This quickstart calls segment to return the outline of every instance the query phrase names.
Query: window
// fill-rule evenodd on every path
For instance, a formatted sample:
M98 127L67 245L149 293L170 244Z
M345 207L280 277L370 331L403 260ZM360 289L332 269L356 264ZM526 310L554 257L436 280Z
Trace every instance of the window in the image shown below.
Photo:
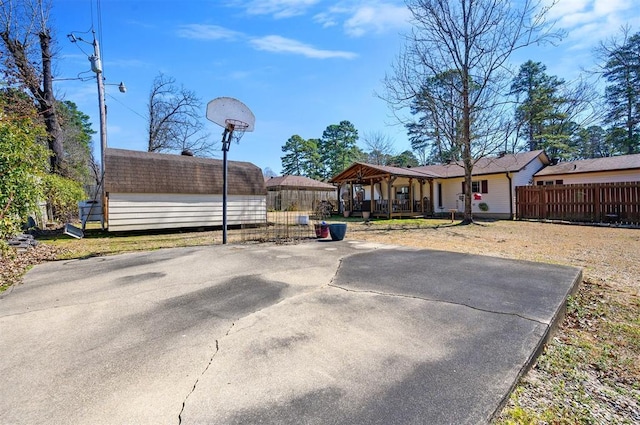
M437 184L438 196L438 206L439 208L443 208L443 201L442 188L442 184L440 183Z
M472 193L481 193L485 194L488 193L488 180L481 180L477 181L472 181L471 189ZM462 185L462 192L464 195L465 191L465 184L463 180Z
M409 199L409 186L402 186L397 188L396 195L396 199L400 200Z
M548 180L544 181L538 181L535 183L539 186L545 185L561 185L563 184L563 180Z

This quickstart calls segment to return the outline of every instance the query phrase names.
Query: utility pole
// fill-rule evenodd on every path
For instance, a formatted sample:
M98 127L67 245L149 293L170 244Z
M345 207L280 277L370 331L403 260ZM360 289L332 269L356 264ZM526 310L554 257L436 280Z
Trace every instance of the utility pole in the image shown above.
M94 55L89 57L92 71L96 73L97 87L98 91L100 131L100 152L101 162L100 177L101 197L101 201L103 218L106 218L106 192L104 183L105 171L105 160L107 144L106 112L105 99L104 83L102 75L102 65L98 41L95 35L95 31L93 31L93 39Z
M104 221L107 220L106 195L106 189L104 184L105 170L105 162L107 143L106 112L105 99L105 86L99 44L94 30L92 30L93 40L90 42L74 35L74 32L66 35L73 44L79 41L92 45L94 50L93 55L88 57L91 64L91 69L96 75L98 93L100 134L100 174L98 183L101 188L101 201L103 230L104 230ZM126 88L122 81L118 86L120 92L125 94ZM82 78L74 78L76 79L85 80Z

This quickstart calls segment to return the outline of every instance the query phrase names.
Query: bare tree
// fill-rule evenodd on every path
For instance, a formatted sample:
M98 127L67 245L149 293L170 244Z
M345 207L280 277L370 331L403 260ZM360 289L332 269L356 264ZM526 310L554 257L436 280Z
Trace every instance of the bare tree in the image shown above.
M210 156L213 151L213 141L208 141L208 135L202 133L203 126L202 117L202 102L194 92L176 84L176 79L160 73L154 80L149 96L148 111L148 152L189 151L193 154L204 156Z
M398 56L391 75L387 75L384 80L386 93L383 97L395 111L410 107L412 100L423 94L427 88L426 80L453 72L457 77L444 79L439 82L451 90L442 90L447 93L454 92L459 100L453 105L443 104L457 109L460 118L459 137L452 139L458 143L465 174L465 209L463 223L472 223L471 183L473 167L477 159L504 145L504 137L499 135L499 131L505 120L505 97L510 79L506 69L509 58L513 52L523 47L559 36L544 19L549 8L543 0L522 0L516 3L510 0L407 0L407 5L413 17L413 31L406 36L405 47Z
M48 145L51 152L51 167L53 172L63 173L63 134L59 120L53 88L52 65L52 49L53 39L48 24L51 5L48 0L1 0L0 5L0 35L5 58L5 66L9 81L17 83L25 88L34 99L39 113L43 118L48 135Z
M395 155L394 140L387 135L380 132L371 132L363 134L363 139L366 149L367 161L372 164L377 165L387 165L389 159Z

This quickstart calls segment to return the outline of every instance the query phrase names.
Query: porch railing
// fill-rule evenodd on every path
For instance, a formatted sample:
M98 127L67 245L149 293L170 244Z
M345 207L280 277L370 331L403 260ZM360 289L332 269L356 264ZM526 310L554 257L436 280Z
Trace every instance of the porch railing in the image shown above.
M388 200L375 200L375 206L374 213L385 214L389 214L389 205L391 205L391 213L407 213L416 212L411 210L411 202L408 200L391 200L391 204Z

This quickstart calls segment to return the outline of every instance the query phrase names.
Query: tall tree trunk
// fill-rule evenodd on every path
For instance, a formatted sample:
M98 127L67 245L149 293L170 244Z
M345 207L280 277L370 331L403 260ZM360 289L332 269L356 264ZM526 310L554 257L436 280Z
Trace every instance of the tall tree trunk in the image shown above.
M51 167L53 172L60 174L64 173L63 164L63 157L64 153L63 146L63 134L56 111L56 101L54 97L53 90L52 64L50 46L51 38L49 34L45 32L40 32L39 35L42 59L43 82L43 86L41 94L38 98L39 110L43 117L49 138L48 142L49 148L52 153L51 160Z

